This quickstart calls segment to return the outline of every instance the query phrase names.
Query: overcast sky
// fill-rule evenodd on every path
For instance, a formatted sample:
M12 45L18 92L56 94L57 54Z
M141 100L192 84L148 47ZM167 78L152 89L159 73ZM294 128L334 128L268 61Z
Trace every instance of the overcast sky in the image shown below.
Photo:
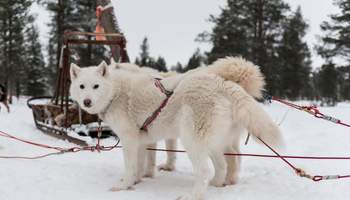
M149 39L151 55L155 57L160 56L164 57L169 65L174 65L179 61L184 65L199 46L203 51L210 49L209 45L196 43L194 40L198 34L204 31L210 31L212 26L207 20L210 14L217 15L220 13L220 7L225 5L226 0L149 0L145 1L137 0L112 0L114 4L119 23L128 41L127 49L133 62L139 51L139 47L141 42L146 35ZM304 15L310 26L306 39L312 49L315 43L317 43L316 36L321 34L319 27L321 22L328 19L327 16L339 10L332 4L332 0L286 0L294 9L300 4ZM49 21L49 16L47 12L37 6L33 6L32 12L37 13L38 23L40 29L42 42L47 44L48 30L46 25ZM320 66L323 61L313 53L313 63L315 67Z

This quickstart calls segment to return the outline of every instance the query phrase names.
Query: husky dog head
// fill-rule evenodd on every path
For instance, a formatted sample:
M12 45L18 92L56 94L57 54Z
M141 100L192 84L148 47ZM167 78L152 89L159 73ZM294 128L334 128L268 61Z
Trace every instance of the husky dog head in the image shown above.
M82 108L91 114L97 114L103 112L108 106L115 97L118 87L114 85L112 79L111 81L110 67L103 61L100 65L91 67L81 68L72 62L70 69L71 82L70 93L73 99L73 100L77 101L81 108Z

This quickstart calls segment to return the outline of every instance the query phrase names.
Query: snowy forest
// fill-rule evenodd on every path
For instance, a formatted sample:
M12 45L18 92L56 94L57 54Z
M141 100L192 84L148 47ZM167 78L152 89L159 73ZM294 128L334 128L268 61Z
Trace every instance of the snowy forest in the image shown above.
M140 45L140 55L136 58L131 58L133 62L142 66L148 66L161 71L173 70L181 73L212 62L219 58L230 56L241 56L260 66L266 77L268 93L277 96L294 100L306 99L311 100L320 100L329 105L334 105L336 102L350 100L350 35L349 28L350 0L334 0L334 4L340 9L340 13L335 13L326 21L319 25L323 32L317 45L310 47L304 39L309 26L300 7L294 10L283 0L248 0L244 1L236 0L228 0L219 15L208 16L210 22L213 26L212 30L198 33L198 37L192 38L200 43L207 43L211 45L211 50L204 52L199 49L195 51L188 61L180 61L174 66L167 66L165 57L154 57L148 52L151 47L146 37ZM76 0L1 0L0 5L0 82L7 87L9 94L15 96L26 95L30 96L51 95L56 81L58 64L63 33L68 30L94 32L96 21L95 17L96 1ZM35 24L36 16L30 14L30 9L33 3L38 3L50 12L51 21L48 25L50 29L50 36L48 44L44 45L39 42L38 28ZM76 47L79 57L79 64L86 65L95 64L105 57L104 48L90 47ZM314 66L311 57L311 49L316 49L318 54L324 58L324 64L320 66ZM339 65L337 60L343 60Z

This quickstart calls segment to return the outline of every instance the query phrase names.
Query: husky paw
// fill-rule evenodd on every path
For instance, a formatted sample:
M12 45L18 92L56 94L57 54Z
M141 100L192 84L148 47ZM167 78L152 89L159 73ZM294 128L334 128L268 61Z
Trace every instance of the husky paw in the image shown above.
M147 172L142 176L145 178L154 178L155 174L153 171L151 172Z
M154 178L155 174L155 167L154 165L152 166L147 166L146 170L143 172L142 173L142 177L147 178Z
M175 200L192 200L194 199L190 197L192 196L186 195L184 196L179 197Z
M115 186L109 189L109 191L114 192L126 190L133 190L135 189L131 186L126 186L122 184Z
M142 182L142 179L141 178L137 178L139 179L135 180L134 185L138 184Z
M143 179L139 178L134 181L134 185L143 181L141 180ZM120 182L124 182L124 178L122 178L121 177Z
M226 180L225 183L225 185L234 185L238 182L235 180Z
M133 190L132 186L138 183L138 181L142 181L140 180L130 180L123 178L125 179L121 179L123 180L121 181L115 186L111 188L110 187L110 191L114 192L116 191L129 190Z
M224 187L226 185L225 181L214 178L210 181L209 185L210 184L211 186L218 187Z
M204 200L201 198L195 198L194 196L190 195L183 195L185 196L181 196L176 199L177 200Z
M161 171L174 171L175 170L175 166L170 164L162 164L158 166L158 170Z
M234 177L230 178L226 178L225 183L225 185L234 185L238 183L238 178L237 177Z

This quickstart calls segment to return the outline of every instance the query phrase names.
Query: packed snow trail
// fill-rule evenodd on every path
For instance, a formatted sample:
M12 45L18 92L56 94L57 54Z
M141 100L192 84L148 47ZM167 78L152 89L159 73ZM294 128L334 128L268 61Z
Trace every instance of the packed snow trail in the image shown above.
M123 171L123 162L121 149L108 152L100 153L83 152L76 154L68 154L37 160L0 160L0 200L34 199L39 200L83 199L90 200L102 199L107 200L151 199L156 200L164 200L173 199L189 191L192 185L192 168L186 154L178 154L176 172L157 172L155 179L145 179L131 191L113 192L107 191L121 178ZM230 199L247 200L266 199L293 200L297 199L338 200L348 199L350 195L350 180L345 180L324 181L317 183L298 177L279 159L243 157L242 168L240 175L240 180L237 185L221 188L209 187L207 194L207 199L214 200ZM282 154L314 156L350 156L350 129L324 121L318 120L311 116L296 110L290 110L281 126L285 142L285 148L278 151ZM25 101L21 100L12 106L12 111L9 115L2 109L0 113L0 130L32 141L60 147L72 147L72 144L45 135L36 129L33 122L31 110L26 107ZM290 159L292 163L312 174L350 174L350 161L330 160L300 160ZM45 149L41 149L4 138L0 138L0 155L23 155L30 156L49 152ZM350 104L342 103L334 108L320 108L323 113L334 116L346 122L350 122ZM274 103L264 107L276 122L280 121L289 108L278 104ZM242 153L272 154L267 148L257 144L251 140L245 147L243 138L241 148ZM165 161L165 153L161 152L158 155L158 164ZM115 142L111 139L101 141L109 145ZM307 101L298 103L308 105Z

